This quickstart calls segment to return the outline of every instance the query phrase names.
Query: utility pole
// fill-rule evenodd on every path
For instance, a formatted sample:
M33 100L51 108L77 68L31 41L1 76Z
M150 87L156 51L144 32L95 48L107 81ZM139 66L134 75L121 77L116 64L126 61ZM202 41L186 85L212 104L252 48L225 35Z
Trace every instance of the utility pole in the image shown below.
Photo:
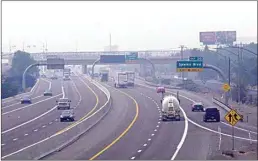
M24 40L23 43L23 53L25 51L24 44Z
M180 46L181 50L180 52L181 54L181 60L183 60L183 52L184 46L182 45ZM183 88L184 86L184 72L181 72L182 81L183 83Z
M111 53L111 34L110 32L109 39L109 43L110 51Z
M231 85L230 86L231 81L231 70L230 72L231 66L231 61L230 57L228 57L229 61L228 59L228 83L230 87ZM232 97L231 96L231 91L229 88L228 94L228 98ZM226 103L228 104L228 99Z
M238 104L240 104L240 95L241 97L240 92L241 92L240 85L241 81L240 83L241 71L240 72L241 68L240 55L239 47L238 50Z

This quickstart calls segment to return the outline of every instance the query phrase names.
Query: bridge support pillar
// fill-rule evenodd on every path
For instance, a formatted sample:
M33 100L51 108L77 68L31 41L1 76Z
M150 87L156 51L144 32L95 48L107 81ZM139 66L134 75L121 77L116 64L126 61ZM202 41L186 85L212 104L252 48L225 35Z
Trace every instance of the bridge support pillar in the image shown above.
M87 65L82 65L82 72L83 74L87 74Z
M146 68L144 64L140 64L140 67L139 76L144 77L145 77L146 73L146 69L144 68Z

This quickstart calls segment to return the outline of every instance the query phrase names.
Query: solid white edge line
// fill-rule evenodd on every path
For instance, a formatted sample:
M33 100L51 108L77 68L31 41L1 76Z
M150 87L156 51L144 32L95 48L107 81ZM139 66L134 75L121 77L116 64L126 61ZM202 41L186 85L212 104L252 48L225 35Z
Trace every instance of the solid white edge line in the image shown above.
M26 105L28 106L23 106L23 107L12 110L4 113L2 113L2 116L16 111L29 107L31 107L32 106L40 103L54 98L59 96L61 94L57 94L59 95L56 95L52 97L39 101L32 104Z
M34 146L35 145L36 145L48 140L53 137L58 136L55 134L53 135L52 135L42 140L27 146L23 148L11 153L1 157L1 159L3 159L7 157L11 156L20 152ZM106 106L110 99L110 94L107 101L107 102L96 111L86 118L77 123L75 123L75 125L68 129L66 128L62 130L66 130L63 133L68 130L87 120L93 116L101 110ZM104 86L101 87L105 88ZM104 90L103 92L105 93Z
M176 157L178 153L182 147L183 144L186 138L188 130L188 118L185 112L181 106L178 107L181 109L181 110L184 116L185 120L184 121L185 123L183 135L179 143L175 152L171 158L171 160L174 160Z
M18 125L14 127L9 129L2 132L1 134L4 134L8 132L16 129L29 123L37 119L38 119L52 111L57 107L55 105L53 108L48 111L47 111L44 113L28 121ZM59 95L61 95L60 93Z
M8 108L13 106L16 105L20 104L20 102L18 102L7 106L3 106L2 109ZM44 96L42 95L38 95L40 96L37 96L33 98L30 99L34 99L39 98Z
M195 122L188 118L188 121L193 124L203 129L214 133L218 133L217 131L210 129L199 124ZM242 137L234 136L234 138L245 140L249 140L248 141L251 139ZM151 89L155 89L155 88L147 86L142 84L138 84L138 85L146 87ZM191 100L189 101L195 102L195 101L185 96L181 95L180 96L185 98L186 99ZM225 136L232 137L232 135L226 134L221 132L221 134ZM177 94L175 93L170 90L168 90L169 92L167 93ZM257 140L253 140L252 138L252 141L257 142Z
M20 94L14 96L14 97L19 96L20 96L31 93L33 88L37 85L40 79L37 79L36 83L35 84L32 89L28 92L24 93L20 93ZM9 98L2 99L2 103L5 103L13 101L13 99L12 101L13 97L7 97ZM9 100L10 99L12 100Z
M251 131L238 127L235 126L234 128L237 129L248 132L255 134L257 134L257 132ZM231 126L230 127L232 126L224 122L220 122L223 124L227 126Z
M71 80L72 84L73 84L76 91L79 96L79 100L75 106L74 109L75 109L80 105L82 98L80 93L78 89L73 80L72 78Z

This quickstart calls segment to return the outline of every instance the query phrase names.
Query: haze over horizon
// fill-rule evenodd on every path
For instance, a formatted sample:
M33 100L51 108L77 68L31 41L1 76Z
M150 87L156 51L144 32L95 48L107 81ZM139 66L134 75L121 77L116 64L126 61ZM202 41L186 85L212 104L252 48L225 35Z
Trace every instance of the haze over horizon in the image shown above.
M52 2L48 1L42 2L34 2L30 1L24 2L4 1L2 4L2 52L9 52L9 46L17 46L11 50L22 50L24 42L25 51L32 52L37 52L42 51L43 43L47 43L48 51L103 51L105 46L109 46L109 33L112 33L112 45L118 45L118 50L139 50L166 49L177 48L181 44L191 48L195 47L198 48L202 46L199 40L199 32L206 31L220 31L229 30L237 31L237 42L249 43L250 42L257 42L257 2L253 1L237 1L225 2L221 1L207 2L202 1L196 2L181 2L177 1L155 2L108 2L66 1Z

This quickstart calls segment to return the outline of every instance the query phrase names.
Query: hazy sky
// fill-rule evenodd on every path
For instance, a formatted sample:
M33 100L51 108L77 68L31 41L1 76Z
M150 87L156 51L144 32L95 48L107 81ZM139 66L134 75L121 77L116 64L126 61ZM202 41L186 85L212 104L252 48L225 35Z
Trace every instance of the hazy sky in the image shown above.
M78 51L103 51L105 46L109 45L109 32L112 32L112 45L119 45L119 50L135 50L176 48L181 44L191 47L200 47L199 38L199 31L235 30L240 40L246 38L257 41L257 2L253 1L247 2L224 2L220 1L210 2L150 2L83 2L79 1L75 2L51 2L47 1L43 2L10 2L4 1L2 4L2 35L3 51L9 51L9 44L16 45L18 49L22 49L22 44L29 45L37 45L38 47L27 51L37 51L42 50L42 43L47 41L47 46L49 51L75 51L77 46Z

